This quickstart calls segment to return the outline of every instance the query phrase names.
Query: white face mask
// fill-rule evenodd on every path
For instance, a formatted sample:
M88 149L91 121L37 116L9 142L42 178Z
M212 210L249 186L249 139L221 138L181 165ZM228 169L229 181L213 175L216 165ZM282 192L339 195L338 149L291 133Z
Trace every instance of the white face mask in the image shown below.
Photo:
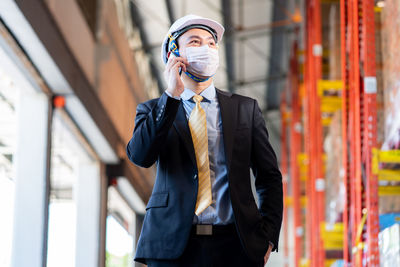
M186 54L187 60L189 64L186 70L196 75L196 74L202 76L208 77L213 76L216 72L219 65L219 57L218 50L211 48L207 45L199 47L186 47Z

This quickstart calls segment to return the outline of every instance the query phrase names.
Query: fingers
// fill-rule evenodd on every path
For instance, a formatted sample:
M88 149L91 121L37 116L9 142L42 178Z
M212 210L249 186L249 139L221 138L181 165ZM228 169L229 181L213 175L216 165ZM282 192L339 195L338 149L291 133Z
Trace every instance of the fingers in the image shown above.
M179 62L173 67L179 70L179 68L182 68L182 71L185 72L186 72L186 65L184 63L180 62Z
M171 70L178 74L179 76L179 68L182 68L182 71L186 72L186 65L183 63L179 61L177 62L173 65L171 66L169 70L171 71Z
M183 92L184 86L180 76L180 69L185 72L186 72L186 68L188 64L187 60L185 58L173 56L169 57L164 73L164 77L168 85L167 90L168 91L173 95L179 95Z
M188 65L188 62L186 58L181 57L177 57L174 55L172 53L168 60L166 67L167 70L171 68L173 66L178 62L182 62L183 64Z

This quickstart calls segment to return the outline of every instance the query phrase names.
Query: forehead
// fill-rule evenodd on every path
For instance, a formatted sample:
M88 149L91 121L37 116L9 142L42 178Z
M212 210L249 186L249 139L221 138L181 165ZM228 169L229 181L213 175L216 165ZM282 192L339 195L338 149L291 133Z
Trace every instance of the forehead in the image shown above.
M203 29L194 28L187 31L178 38L181 39L186 39L196 37L194 36L204 39L211 38L209 37L213 38L212 34L209 32Z

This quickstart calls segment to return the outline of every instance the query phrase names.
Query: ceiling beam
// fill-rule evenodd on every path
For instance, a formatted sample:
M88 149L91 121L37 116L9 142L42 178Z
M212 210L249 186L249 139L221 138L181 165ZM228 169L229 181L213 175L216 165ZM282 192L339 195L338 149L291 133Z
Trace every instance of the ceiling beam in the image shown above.
M164 91L164 85L162 76L160 71L151 53L152 47L149 42L147 34L144 28L143 21L143 20L134 1L130 0L130 9L133 26L138 28L142 44L142 47L144 51L147 55L149 59L150 67L150 69L156 80L158 86L159 92L161 95Z
M232 20L232 8L230 0L221 0L221 2L223 13L223 18L225 30L224 38L225 40L225 48L226 68L227 72L228 90L231 92L235 92L236 88L235 87L235 70L234 51L235 33L234 26Z
M286 27L284 30L272 32L271 28L265 31L246 33L248 32L237 32L235 31L234 39L237 41L245 41L255 39L266 38L270 38L270 35L274 34L275 35L279 35L292 34L296 33L296 29L295 28L291 26L292 27ZM152 50L161 47L161 43L156 43L150 44L149 43L147 47ZM136 51L144 49L143 44L142 47L138 47L133 51Z
M284 34L276 34L282 30L286 31L286 26L282 26L278 28L272 28L270 51L269 55L274 55L269 57L269 67L267 73L267 77L274 77L280 74L287 64L285 55L286 53L284 44L288 41L288 35ZM280 105L280 95L282 90L285 83L282 79L275 79L267 81L269 82L266 85L266 92L265 97L266 105L268 110L279 109ZM284 12L288 4L287 1L274 0L272 11L272 23L277 21L281 21L287 18L287 14Z
M257 78L252 79L240 80L235 81L235 85L239 87L246 86L259 83L266 83L270 81L278 80L282 80L287 78L287 74L285 73L280 73L282 74L277 74L279 75L265 77L265 76Z
M296 26L292 25L288 25L290 26L280 26L278 31L276 28L270 29L266 29L258 31L239 31L241 32L236 31L235 34L235 38L239 40L243 40L261 38L273 38L272 34L273 35L285 35L292 34L296 32Z
M171 24L173 24L176 19L174 12L174 8L173 10L171 0L165 0L166 7L170 23Z

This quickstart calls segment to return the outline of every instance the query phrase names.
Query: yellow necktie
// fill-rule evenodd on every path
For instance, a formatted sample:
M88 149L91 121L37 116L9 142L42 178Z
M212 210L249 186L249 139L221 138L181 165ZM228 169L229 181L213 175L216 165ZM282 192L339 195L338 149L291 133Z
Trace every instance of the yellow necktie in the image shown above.
M189 120L189 126L192 138L195 151L196 161L198 169L198 191L196 205L195 210L195 214L198 215L206 209L212 202L211 184L210 177L209 159L208 150L208 141L207 132L206 115L204 110L199 103L202 101L203 97L199 95L194 95L193 99L196 104L195 108L191 112Z

